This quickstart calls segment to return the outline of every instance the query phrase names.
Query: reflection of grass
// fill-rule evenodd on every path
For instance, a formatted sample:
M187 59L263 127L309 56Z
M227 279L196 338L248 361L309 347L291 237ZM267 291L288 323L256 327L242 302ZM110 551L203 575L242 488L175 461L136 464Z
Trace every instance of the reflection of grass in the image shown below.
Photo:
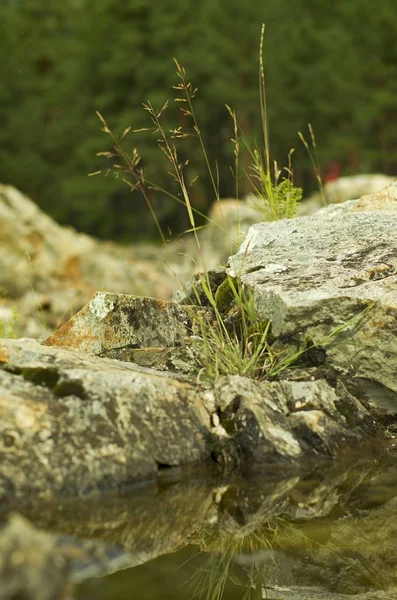
M221 600L224 596L226 588L228 582L243 588L241 600L254 600L263 598L262 592L266 587L268 564L268 559L272 557L273 548L277 548L283 525L279 519L276 518L268 522L266 526L244 536L238 535L230 536L222 535L206 541L203 544L205 551L208 555L204 564L197 572L194 577L195 583L194 596L208 600ZM237 559L243 556L248 556L247 564L241 565L241 569L237 569Z
M202 547L207 556L202 566L193 576L194 587L192 597L204 600L222 600L226 598L231 585L242 588L241 595L237 592L232 596L247 600L268 599L267 592L275 582L273 573L280 566L276 552L287 553L293 563L295 555L299 566L300 556L304 557L302 564L311 585L324 585L325 580L329 589L343 593L356 593L373 589L386 591L379 571L356 548L336 547L332 542L332 521L319 521L300 524L287 521L281 517L274 517L263 526L246 535L210 535L202 542ZM307 534L304 530L307 525L314 526L311 534ZM329 541L319 541L315 538L319 535ZM354 552L351 557L343 552ZM297 585L303 585L302 581L297 581Z

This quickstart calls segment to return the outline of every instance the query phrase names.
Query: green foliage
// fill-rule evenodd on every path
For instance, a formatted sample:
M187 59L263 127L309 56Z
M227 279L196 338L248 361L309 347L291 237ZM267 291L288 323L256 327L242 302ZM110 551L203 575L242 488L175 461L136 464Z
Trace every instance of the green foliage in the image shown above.
M292 171L286 168L287 176L283 176L276 163L274 166L274 177L272 178L271 174L264 166L259 153L256 149L254 152L253 176L254 184L254 205L263 215L265 221L275 221L287 218L294 218L297 206L302 198L303 189L294 185L292 178Z
M237 181L229 170L234 161L232 145L233 128L225 103L232 107L251 147L261 146L261 118L259 110L257 42L260 22L266 22L264 51L269 109L268 116L273 156L281 165L290 148L297 144L296 134L312 122L320 145L320 167L325 168L333 159L340 162L344 173L363 171L397 172L397 65L395 0L384 0L375 7L372 0L324 3L312 0L269 0L265 2L229 0L164 0L155 5L142 0L21 0L0 3L0 49L5 59L0 64L0 181L18 186L61 222L69 223L92 234L131 241L132 237L158 236L143 199L133 195L112 173L106 179L88 178L86 174L101 168L101 161L92 158L102 149L102 137L96 124L95 109L105 115L112 129L121 133L127 124L134 129L150 126L140 107L149 100L155 108L163 105L174 83L173 56L184 65L198 88L195 107L211 165L218 161L220 195L227 197L254 191L246 176L252 160L241 147L240 176ZM179 151L182 163L189 158L186 181L199 177L191 191L192 207L204 213L215 196L194 137L188 137ZM163 228L170 227L174 235L189 226L187 214L158 190L150 190L150 199ZM158 156L149 139L142 134L136 136L148 178L167 188L167 157ZM311 165L303 147L296 150L294 179L299 186L314 186ZM164 116L164 129L174 129L186 123L175 105ZM172 193L180 192L176 183Z
M275 350L274 340L271 335L271 321L259 320L252 291L245 289L240 280L229 277L214 291L201 248L195 210L192 204L190 188L186 181L185 170L188 161L182 162L175 144L175 140L188 138L190 134L182 126L167 132L162 123L162 118L168 107L168 101L158 110L149 102L143 106L151 118L158 144L171 167L170 175L180 187L180 198L170 195L185 207L190 227L195 239L199 256L199 289L192 287L198 305L207 308L192 311L192 356L200 375L213 382L223 375L242 375L259 379L272 379L305 356L334 342L335 336L356 323L356 317L333 330L319 345L309 338L303 339L299 348L292 352L285 349ZM262 29L260 59L261 114L264 143L264 163L258 150L252 151L254 176L259 182L256 188L261 209L269 219L274 220L294 216L296 207L301 198L302 190L293 185L290 154L286 177L281 177L281 173L274 162L274 179L271 174L264 72L262 60L263 28ZM125 137L136 132L127 126L120 137L114 133L103 116L97 113L103 127L102 131L112 139L113 145L111 151L100 152L99 155L111 160L109 169L125 175L122 179L132 191L139 190L143 196L162 239L166 243L160 224L146 191L147 184L153 189L159 189L156 183L148 182L141 164L141 156L135 147L132 153L125 149ZM194 136L198 142L215 196L220 199L218 183L211 165L193 103L197 91L187 78L185 69L175 60L179 82L174 88L179 92L174 102L182 103L181 114L190 121ZM234 113L229 109L234 123L236 158L236 173L238 173L238 126ZM315 148L315 138L310 126L312 141Z
M0 320L0 338L17 338L16 331L18 315L15 307L14 306L11 310L10 315Z

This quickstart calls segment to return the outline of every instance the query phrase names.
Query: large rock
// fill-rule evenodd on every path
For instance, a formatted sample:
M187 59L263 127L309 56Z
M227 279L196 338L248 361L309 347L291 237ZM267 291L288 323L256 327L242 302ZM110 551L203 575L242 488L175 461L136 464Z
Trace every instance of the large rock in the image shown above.
M144 369L132 364L82 355L66 350L42 346L33 341L4 340L0 345L0 437L2 441L0 467L0 498L29 493L55 493L82 494L154 477L159 467L204 462L209 456L209 416L201 403L202 395L194 386L172 379L164 374Z
M325 211L313 216L255 225L250 230L238 253L230 259L228 273L241 279L244 285L253 291L259 317L272 320L272 334L286 341L294 339L296 346L307 336L321 347L328 338L325 361L347 376L347 381L358 396L378 413L392 415L397 414L397 255L395 247L397 236L397 223L393 211L376 209L357 212Z
M40 210L36 204L11 186L0 185L0 297L4 297L9 306L17 308L16 333L43 338L85 304L96 290L105 289L110 292L145 294L164 298L170 296L176 285L161 260L151 261L126 251L114 244L98 241L69 227L62 227Z
M0 284L10 297L18 297L32 289L39 293L46 294L55 289L73 287L90 296L97 290L103 288L113 292L145 293L162 297L170 293L170 287L166 279L162 278L146 262L123 258L117 248L109 243L100 242L87 235L79 233L69 227L62 227L39 209L37 205L13 187L0 185L0 228L2 233L0 244Z
M0 347L0 501L33 493L43 495L59 494L80 495L104 489L112 489L157 476L159 470L165 467L216 462L222 470L262 469L271 464L289 464L298 467L310 456L334 456L347 445L356 444L374 429L373 419L358 401L343 389L333 388L324 381L260 382L237 376L222 379L212 388L183 380L178 376L129 363L57 347L45 346L29 340L2 340Z

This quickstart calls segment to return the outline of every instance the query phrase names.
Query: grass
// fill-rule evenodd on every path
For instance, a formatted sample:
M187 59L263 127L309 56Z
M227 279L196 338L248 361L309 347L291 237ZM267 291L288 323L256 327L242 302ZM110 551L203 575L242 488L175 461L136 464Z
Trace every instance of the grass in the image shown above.
M158 110L148 101L144 106L151 119L152 127L147 129L155 135L161 150L166 156L171 166L171 175L178 183L181 192L181 196L167 195L183 205L187 213L190 226L188 232L194 236L197 249L199 274L197 288L194 292L193 303L203 308L192 312L192 358L196 363L198 374L212 382L224 374L238 374L260 379L272 379L295 363L316 346L312 341L304 339L298 349L291 353L275 351L270 321L263 321L258 318L252 293L244 288L240 280L228 277L218 289L213 289L202 248L196 219L197 215L204 216L192 206L190 195L191 184L186 182L185 173L186 163L180 161L174 140L194 136L199 144L216 200L220 200L217 168L211 166L194 108L194 98L197 91L187 78L185 69L174 58L178 82L174 87L177 93L175 100L180 104L184 119L189 121L191 129L187 131L180 128L169 131L164 130L161 119L168 106L168 101ZM263 50L264 26L262 26L260 41L259 64L259 85L260 107L263 129L263 146L252 148L239 128L236 114L227 106L233 122L234 170L237 198L240 173L240 148L242 140L251 158L251 168L247 176L251 182L255 195L255 204L266 220L276 220L293 217L302 196L302 190L294 185L291 158L293 150L289 154L287 167L280 169L276 162L271 162L270 151ZM143 195L161 236L162 242L167 243L146 191L147 187L167 193L153 182L145 180L139 153L135 148L131 155L124 149L123 142L125 136L139 130L125 129L121 136L117 136L111 129L103 116L97 112L105 133L111 137L114 150L98 154L114 161L112 167L117 174L122 173L124 180L132 191L139 190ZM332 342L338 332L352 326L350 321L334 330L321 344L322 348ZM313 131L310 127L313 153L302 135L302 139L313 161L316 160L316 146ZM317 178L321 185L321 177L317 166ZM227 230L220 225L220 230L227 236Z
M18 317L17 310L14 306L11 310L9 318L4 319L0 321L0 338L17 338L16 332L17 322Z

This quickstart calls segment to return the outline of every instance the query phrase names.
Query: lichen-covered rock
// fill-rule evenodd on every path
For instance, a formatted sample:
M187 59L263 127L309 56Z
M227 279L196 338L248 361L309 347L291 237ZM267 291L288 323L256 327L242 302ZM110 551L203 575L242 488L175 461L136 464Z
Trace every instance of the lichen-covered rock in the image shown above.
M170 369L189 370L184 348L191 326L191 315L188 308L176 303L151 298L101 292L97 292L88 304L50 337L43 342L46 345L61 347L84 352L95 355L136 363L145 366L163 370Z
M0 499L22 496L27 493L78 495L121 486L156 477L159 468L214 461L227 470L260 469L270 463L297 464L307 456L322 455L335 456L346 444L356 444L372 428L373 420L358 400L344 389L332 388L324 380L261 382L238 376L220 378L213 389L190 382L185 378L128 363L37 343L29 340L2 340L0 344ZM314 413L322 418L311 419Z
M159 466L204 462L209 458L209 417L201 402L201 393L194 386L172 379L164 374L112 360L88 356L62 349L43 346L33 341L2 340L0 346L0 497L30 493L47 493L82 494L103 489L113 489L119 486L155 476Z
M261 468L265 465L284 460L295 462L306 453L319 453L326 456L335 456L339 450L360 440L365 430L374 429L374 420L356 399L356 411L360 410L360 418L353 424L343 415L351 410L352 398L344 396L343 391L339 394L323 380L307 381L258 382L244 377L234 376L222 377L215 385L214 393L219 423L229 437L224 440L225 451L219 453L219 460L227 461L231 454L230 443L234 446L236 454L243 458L241 462L252 470Z
M373 211L342 214L338 212L256 225L252 227L238 253L230 259L228 273L241 279L244 285L252 290L259 317L272 320L272 333L286 342L293 340L296 348L308 335L319 347L329 338L325 349L327 364L338 368L347 378L348 386L355 382L355 394L368 403L376 413L397 414L397 254L394 246L397 235L397 222L390 210ZM373 382L377 392L370 398L365 398L367 381Z

